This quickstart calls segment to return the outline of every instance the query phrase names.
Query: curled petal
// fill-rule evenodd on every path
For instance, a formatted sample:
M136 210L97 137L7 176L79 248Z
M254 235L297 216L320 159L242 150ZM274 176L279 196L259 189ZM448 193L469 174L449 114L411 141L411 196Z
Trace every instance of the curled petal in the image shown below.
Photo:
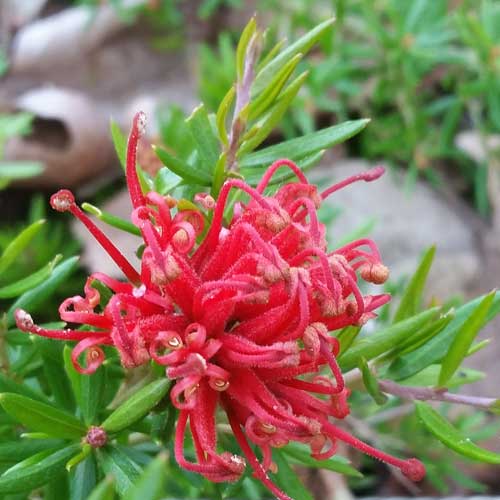
M71 354L71 358L74 368L80 373L89 375L88 374L93 374L104 361L105 357L103 350L97 345L104 344L111 344L109 337L104 336L102 337L89 338L81 341L74 347ZM87 366L83 367L78 360L79 356L87 350L86 362L87 360Z

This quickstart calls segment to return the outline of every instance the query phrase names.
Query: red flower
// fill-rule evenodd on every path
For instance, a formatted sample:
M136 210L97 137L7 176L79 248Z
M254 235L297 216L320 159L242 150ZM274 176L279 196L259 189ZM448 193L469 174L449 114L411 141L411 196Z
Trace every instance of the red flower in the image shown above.
M325 230L316 213L324 198L356 180L372 181L384 174L381 166L352 177L320 193L290 160L280 160L271 165L256 189L238 179L227 180L216 201L202 193L195 198L200 210L176 210L176 201L153 192L142 194L135 166L136 145L144 127L144 114L136 115L128 145L127 180L133 207L132 220L140 229L145 243L140 275L78 207L71 192L63 190L52 196L51 205L58 211L70 211L84 223L125 274L129 281L125 284L102 274L93 274L87 280L84 297L67 298L59 308L63 321L93 326L94 330L46 330L35 325L27 313L18 309L16 316L19 329L44 336L78 341L71 359L80 372L93 373L105 358L99 345L115 345L124 367L134 367L152 360L166 367L166 376L177 381L171 392L172 403L180 410L175 439L175 456L181 467L200 473L212 481L235 481L243 474L245 459L217 449L216 409L223 408L236 439L255 474L278 498L289 498L270 481L266 471L275 469L270 449L295 441L309 444L313 458L324 459L335 454L337 441L343 441L374 457L400 468L411 479L420 480L426 471L417 459L399 460L356 439L333 423L349 414L347 400L349 393L336 360L340 344L329 332L351 325L360 325L375 316L374 311L389 300L389 295L363 295L358 286L359 279L380 285L389 277L375 244L366 238L329 252L326 248ZM298 181L284 185L273 195L264 194L274 173L283 166L292 170ZM97 279L115 292L101 312L95 312L101 298L92 284ZM184 438L188 423L196 449L196 463L184 458ZM227 206L228 196L234 188L248 194L248 203L236 203L231 213ZM78 359L83 352L87 353L86 368L80 365ZM262 461L258 460L250 443L261 449ZM207 231L203 230L206 220L212 220Z

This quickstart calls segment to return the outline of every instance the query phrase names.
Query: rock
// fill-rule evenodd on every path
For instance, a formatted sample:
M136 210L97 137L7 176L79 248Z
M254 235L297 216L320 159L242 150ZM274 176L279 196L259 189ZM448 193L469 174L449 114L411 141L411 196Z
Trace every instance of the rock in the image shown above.
M404 175L398 172L387 172L383 177L369 184L362 182L347 187L332 195L326 203L343 212L331 225L329 235L332 242L340 240L371 220L375 223L369 236L378 244L384 262L391 270L393 280L413 272L423 251L433 244L437 245L436 259L430 274L427 290L429 294L444 299L456 294L463 294L468 290L477 275L480 263L474 228L468 222L475 217L459 199L450 199L449 195L437 192L419 181L412 192L404 192ZM315 178L328 178L328 184L338 181L371 167L364 160L344 160L329 168L323 167L316 170Z
M17 99L15 106L16 111L27 111L34 115L32 132L26 136L12 138L5 145L5 160L40 161L45 165L44 173L28 182L32 185L55 188L74 186L84 180L93 177L114 162L114 151L108 129L108 118L95 103L82 93L65 88L46 86L29 91Z
M477 130L465 130L456 135L455 141L455 145L464 152L471 158L479 164L487 160L487 150L495 150L500 148L500 135L489 135L483 140L480 134Z

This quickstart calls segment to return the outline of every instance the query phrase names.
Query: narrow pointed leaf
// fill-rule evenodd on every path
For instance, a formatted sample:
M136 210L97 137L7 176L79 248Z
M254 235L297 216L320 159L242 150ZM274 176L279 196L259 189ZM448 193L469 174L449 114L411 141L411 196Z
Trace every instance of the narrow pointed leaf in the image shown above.
M46 221L42 219L33 223L20 232L9 244L5 249L0 257L0 274L4 272L15 260L42 228Z
M92 491L90 495L85 500L115 500L115 480L113 476L109 475L102 480Z
M43 493L43 500L55 500L68 499L70 494L69 491L69 485L68 476L65 470L52 476L50 481L45 487Z
M298 476L290 466L282 451L274 447L272 454L273 454L273 459L279 471L271 476L274 482L286 493L295 500L313 500L313 497L300 480Z
M113 119L110 122L110 127L111 135L115 150L121 165L124 170L126 166L126 164L127 137L123 133L117 123Z
M6 412L21 423L26 427L31 430L42 432L54 437L72 439L78 439L85 435L86 429L84 425L73 416L53 407L18 394L4 393L0 395L0 403Z
M400 385L411 386L419 386L432 387L437 385L441 366L437 364L429 366L420 372L406 379L399 381ZM484 379L485 374L476 370L465 368L460 368L446 384L447 388L451 389L455 388Z
M382 363L388 361L392 361L398 357L406 354L415 350L441 332L454 318L454 310L451 310L422 328L412 336L396 345L393 349L380 358L378 362Z
M350 347L353 343L357 337L361 330L360 326L351 325L341 330L337 336L340 344L340 348L339 355L347 352Z
M48 298L52 295L67 278L73 273L77 266L78 261L78 257L71 257L55 267L51 275L47 280L36 287L22 294L10 308L7 313L7 327L14 326L14 311L18 308L34 311Z
M233 101L235 94L235 89L233 85L226 94L221 102L216 114L216 121L219 137L222 143L227 146L229 144L227 131L226 128L226 121L228 112L231 105Z
M62 449L56 450L50 454L43 452L30 458L30 464L5 472L0 478L0 494L30 491L41 486L46 483L59 472L63 472L65 463L78 451L80 444L73 444ZM39 456L40 460L35 459Z
M467 355L474 339L486 321L487 314L493 302L496 292L494 291L482 300L467 320L463 324L456 334L448 352L443 359L438 382L439 386L444 386L458 368L463 360Z
M307 76L307 73L303 73L287 88L286 93L284 93L262 121L262 122L257 125L258 131L254 134L252 138L244 142L238 151L238 156L240 157L253 150L265 140L281 120L284 114L289 107L291 102L298 92L304 81Z
M422 420L426 428L447 447L468 458L491 464L500 464L500 454L484 449L478 446L465 436L428 404L423 402L415 402L418 417Z
M166 378L161 378L149 384L141 389L115 410L101 425L107 432L117 432L129 426L146 415L167 393L170 387L170 381Z
M431 246L424 254L414 275L413 275L404 292L397 310L394 317L394 323L405 319L417 313L422 297L424 288L434 257L436 249L436 246Z
M368 393L378 405L382 405L386 403L388 399L386 395L381 392L378 382L376 378L371 371L365 358L360 356L358 363L358 367L362 373L362 377L364 385Z
M171 193L174 189L181 185L183 181L182 178L166 167L162 167L158 172L155 177L154 182L154 190L162 195L166 195Z
M153 146L154 151L165 166L170 170L180 177L184 179L189 183L205 186L211 186L211 179L210 175L203 171L192 166L180 159L173 156L165 150L157 146Z
M468 351L466 356L468 357L483 349L491 343L491 339L485 339L483 340L478 342L472 345Z
M408 319L395 324L358 340L351 346L347 352L339 357L339 364L343 371L348 371L356 367L360 358L363 357L368 361L382 354L391 349L396 344L414 334L428 322L432 320L439 311L439 307L435 307Z
M73 412L75 408L75 399L72 392L70 382L66 376L63 354L64 345L59 341L52 339L36 336L32 336L32 340L41 356L43 364L43 371L53 397L57 406L70 412Z
M220 153L218 138L215 134L207 112L203 104L200 104L186 120L186 121L197 147L201 164L203 165L204 172L209 178L214 168Z
M25 384L21 384L16 382L9 378L4 374L0 372L0 393L10 393L19 394L28 398L47 403L50 401L44 394L33 389Z
M274 102L280 93L282 89L297 66L302 59L303 55L300 53L294 56L275 76L271 82L257 98L250 102L249 115L250 120L260 117Z
M254 94L259 93L268 86L273 77L279 70L285 64L298 53L306 54L311 48L325 33L333 24L335 19L331 18L321 23L293 43L265 65L257 75L252 89Z
M127 492L124 497L124 500L142 500L146 499L151 500L159 500L164 498L164 487L166 479L167 467L167 456L165 453L161 453L149 463L137 481Z
M390 366L390 375L393 380L400 380L406 378L439 361L446 355L455 337L462 326L471 316L475 309L485 297L481 296L456 309L454 319L439 333L413 352L399 357ZM497 292L486 318L486 323L494 318L500 311L500 292Z
M50 277L56 264L57 264L63 256L59 254L51 261L34 273L27 277L0 288L0 299L7 299L16 297L37 286Z
M97 477L96 464L94 456L90 454L83 462L79 463L70 478L71 483L70 484L71 496L70 500L88 500L92 491L95 487Z
M323 129L319 131L275 145L268 147L247 155L240 160L240 167L245 168L268 166L277 159L285 157L296 160L331 147L348 139L363 130L369 122L366 118L361 120L349 121Z
M142 236L139 228L129 221L116 216L107 212L103 211L97 207L89 203L83 202L81 208L85 211L90 214L96 216L100 220L109 225L135 235Z
M237 73L238 79L241 79L243 76L245 64L245 59L249 43L256 31L257 26L255 17L252 17L243 30L238 43L236 53L236 61Z
M132 487L139 477L142 471L141 467L119 448L115 447L109 447L98 450L98 459L105 473L113 476L116 482L116 489L120 496L124 496L127 491Z
M18 179L32 178L42 173L44 169L44 165L40 162L24 161L6 162L8 161L0 161L0 178L2 182L6 180L8 181Z
M14 463L25 459L38 453L62 446L64 445L64 441L55 439L24 439L20 441L4 442L0 444L0 463Z
M261 73L259 72L271 61L275 58L281 49L282 49L286 42L286 38L282 38L284 39L279 40L259 62L258 66L257 67L257 73Z

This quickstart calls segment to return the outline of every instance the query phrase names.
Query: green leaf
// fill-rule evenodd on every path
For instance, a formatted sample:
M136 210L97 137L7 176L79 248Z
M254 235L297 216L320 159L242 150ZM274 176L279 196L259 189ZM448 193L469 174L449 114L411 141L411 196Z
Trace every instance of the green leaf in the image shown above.
M193 138L197 146L197 150L199 154L199 159L204 168L203 173L210 177L220 154L218 138L215 134L207 112L203 104L197 107L187 119L186 122L189 128Z
M65 470L58 474L52 475L50 482L45 486L43 494L43 500L54 500L69 499L69 485L68 476Z
M55 267L51 275L47 280L36 287L26 292L18 298L14 304L10 307L7 313L7 327L14 326L14 311L19 308L34 311L64 283L77 267L78 257L71 257Z
M101 425L107 432L113 433L124 429L143 417L166 395L170 387L170 381L166 378L161 378L149 384L138 391L112 413Z
M24 467L22 461L16 468L6 472L0 478L0 494L30 491L47 483L55 475L64 470L64 466L68 459L77 452L80 446L79 444L73 444L62 449L56 450L52 453L42 452L28 459L29 463Z
M26 228L13 239L5 249L0 258L0 275L10 266L32 240L39 232L46 221L42 219L33 223Z
M294 442L287 445L281 449L281 452L285 454L293 460L302 465L309 467L329 470L343 474L352 477L363 477L363 474L348 464L351 463L345 458L341 456L334 456L326 460L317 460L310 456L310 449L300 443Z
M44 374L57 406L72 413L75 408L75 402L69 381L64 368L63 350L64 346L60 341L52 339L36 336L32 336L32 340L37 348L38 353L41 355Z
M348 139L363 130L369 122L366 118L361 120L349 121L323 129L319 131L275 145L271 146L250 154L244 156L240 162L240 167L244 168L268 166L277 159L285 157L296 160L331 147Z
M371 371L365 358L361 356L358 361L358 367L362 373L362 377L364 385L366 389L369 394L378 405L383 405L388 401L388 397L384 394L380 390L378 382L376 378Z
M0 443L0 463L14 463L32 456L43 451L63 446L64 442L61 440L52 439L48 440L36 439L24 439L20 441L6 442Z
M275 448L272 450L273 460L277 464L278 472L272 475L272 478L277 485L294 500L313 500L313 498L309 491L303 485L295 471L291 467L280 449Z
M157 146L153 146L154 151L165 166L177 175L191 184L197 184L203 186L210 186L212 181L211 176L206 172L192 166L180 159L173 156L165 150Z
M249 119L252 120L261 116L274 102L291 75L299 63L302 59L303 55L300 53L295 55L292 59L285 64L282 69L278 72L270 83L259 96L250 102L249 113Z
M102 407L102 403L106 378L106 370L105 366L100 366L93 374L89 375L81 374L76 371L71 360L71 348L65 345L64 352L64 361L66 374L70 380L78 405L81 411L81 415L84 421L87 425L96 424L99 411Z
M483 349L491 343L491 339L484 339L484 340L476 342L476 343L472 345L468 351L466 356L468 357Z
M115 496L114 492L115 490L115 479L111 475L106 477L94 488L89 496L84 500L114 500Z
M64 368L71 385L73 393L78 404L80 407L81 399L81 385L82 375L76 371L72 362L71 357L72 348L68 345L64 345L63 352Z
M243 76L244 72L246 55L248 46L251 39L255 33L257 26L255 17L252 17L243 30L239 40L236 52L236 60L237 76L240 81Z
M164 498L164 487L166 478L167 466L167 453L161 453L149 463L135 484L127 492L124 497L124 500L159 500Z
M160 194L165 195L169 194L182 183L182 178L166 167L162 167L158 172L155 177L154 182L154 190Z
M142 471L141 467L119 448L110 446L98 450L97 454L100 462L105 473L114 477L116 482L116 489L120 496L124 496L128 489L132 487L139 477Z
M487 314L490 309L497 291L493 291L482 300L469 317L462 325L456 334L450 347L442 362L441 370L438 381L439 386L445 386L447 382L452 376L460 365L463 360L467 355L474 339L486 321Z
M439 307L435 307L408 319L395 324L358 340L353 344L346 353L339 356L339 363L342 371L346 372L356 367L361 357L363 357L368 361L386 352L403 340L414 334L428 322L432 320L439 311Z
M336 19L331 18L321 23L296 41L280 53L263 67L260 72L256 75L255 81L251 89L255 95L263 91L269 84L280 69L298 53L306 54L311 48L325 33L332 25Z
M88 213L97 217L98 219L111 226L122 230L134 235L141 236L141 233L139 228L129 221L116 216L107 212L105 212L90 203L84 202L81 206L82 209Z
M4 374L0 372L0 393L12 393L19 394L23 396L43 402L49 402L48 398L43 394L33 389L25 384L17 383L8 377Z
M465 321L469 319L478 305L484 298L484 296L475 299L460 307L456 310L454 319L439 333L425 343L418 349L408 354L401 356L392 363L389 369L390 377L394 380L399 380L407 378L414 374L419 372L426 367L439 361L446 355L455 337ZM489 321L500 312L500 294L498 291L485 321Z
M436 249L436 246L431 246L424 254L415 273L408 284L402 296L400 303L393 320L395 323L405 319L417 313L421 302L424 288L434 257Z
M345 353L350 347L354 341L357 337L361 330L360 326L351 325L344 328L338 333L337 338L340 344L340 348L339 355Z
M26 112L21 112L13 114L0 114L0 138L7 138L17 136L24 135L30 132L32 127L33 114Z
M422 420L426 428L447 447L468 458L491 464L500 464L500 454L481 448L462 435L456 428L429 405L423 402L415 402L418 417Z
M124 170L126 167L127 141L126 136L122 132L119 126L114 120L110 120L110 128L112 139L115 149L117 155L121 165Z
M10 180L31 178L41 174L44 169L44 165L39 162L20 161L10 162L6 162L0 161L0 179L6 179Z
M226 128L226 120L230 105L232 104L235 94L235 86L231 87L222 100L216 114L216 123L220 141L226 146L229 146L228 136Z
M26 397L18 394L8 393L2 393L0 396L0 403L6 412L25 426L31 430L42 432L54 437L72 439L79 439L86 434L86 429L84 425L73 416L51 406Z
M415 350L438 334L453 320L455 312L452 309L434 321L430 322L409 338L399 343L390 351L378 360L378 363L382 364L383 362L396 359L399 356L406 354Z
M94 455L90 455L82 462L77 465L70 477L70 485L71 495L70 500L87 500L95 486L97 477L96 466Z
M37 271L27 277L0 288L0 299L4 299L13 298L18 296L37 286L50 277L56 264L61 260L62 256L63 255L59 254L54 257L55 258Z
M244 142L239 149L237 154L239 158L253 150L265 140L281 120L284 114L289 107L291 102L298 92L304 81L307 76L307 71L298 77L287 89L265 117L257 124L253 127L257 127L257 131L253 133L252 137Z
M422 386L431 387L437 385L441 366L436 364L429 366L420 372L406 379L399 381L400 385L411 386ZM483 379L485 375L481 372L473 369L462 368L458 371L457 371L447 383L447 388L450 389L459 387L465 384L472 383Z

